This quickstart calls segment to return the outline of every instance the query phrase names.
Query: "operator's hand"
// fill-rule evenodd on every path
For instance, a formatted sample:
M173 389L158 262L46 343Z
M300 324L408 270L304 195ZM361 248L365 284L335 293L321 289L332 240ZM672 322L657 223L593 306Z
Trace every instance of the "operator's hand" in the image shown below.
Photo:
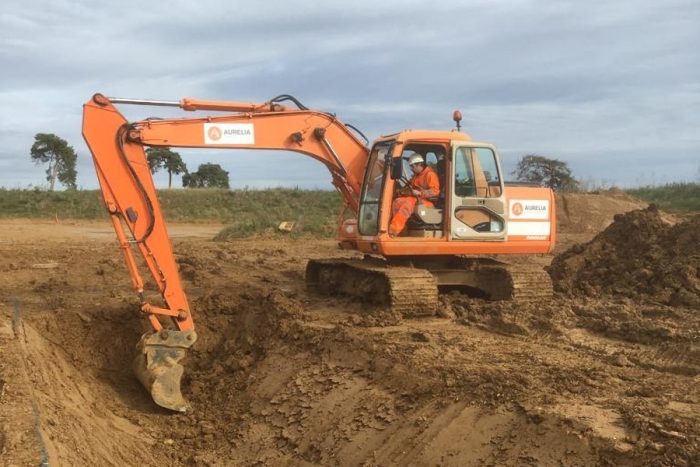
M411 191L410 187L401 187L396 191L397 196L401 197L405 196L409 196L411 195Z
M413 196L418 197L422 196L421 195L421 191L417 189L413 189L412 192Z

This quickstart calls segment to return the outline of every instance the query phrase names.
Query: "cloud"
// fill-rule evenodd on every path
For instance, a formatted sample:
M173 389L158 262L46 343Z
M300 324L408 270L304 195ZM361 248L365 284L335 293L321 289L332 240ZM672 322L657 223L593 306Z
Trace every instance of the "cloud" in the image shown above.
M408 128L451 129L453 109L462 109L465 128L478 140L492 141L501 148L506 165L529 152L546 154L569 162L576 172L595 178L605 176L627 185L636 183L640 173L656 172L672 180L693 179L700 154L697 117L700 113L700 58L695 47L700 41L700 4L695 0L642 0L537 2L533 0L471 1L357 1L349 3L300 1L176 1L163 3L64 1L44 2L30 0L5 4L0 22L0 139L0 168L0 185L12 186L43 183L44 171L27 160L35 132L55 133L69 141L79 153L79 186L97 186L89 153L80 135L82 103L97 91L112 96L175 100L187 97L261 102L281 93L292 93L308 106L331 112L360 128L370 138ZM238 174L255 185L330 186L324 166L300 156L241 152L228 157L199 155L192 158L219 158L225 170L246 169ZM175 115L171 111L122 107L129 120L156 115Z

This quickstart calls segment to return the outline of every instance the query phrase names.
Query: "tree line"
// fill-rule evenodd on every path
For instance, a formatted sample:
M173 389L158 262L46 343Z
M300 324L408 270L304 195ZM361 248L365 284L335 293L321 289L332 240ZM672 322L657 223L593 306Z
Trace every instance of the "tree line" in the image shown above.
M183 174L182 181L183 187L196 188L229 188L229 173L222 168L219 164L214 164L210 163L200 164L196 172L189 172L179 153L175 152L168 148L162 147L151 147L146 149L147 161L152 174L162 169L167 171L168 175L168 188L172 188L172 174Z
M147 163L152 174L164 169L168 174L168 188L172 188L172 176L182 174L183 188L229 188L229 173L218 164L206 163L200 164L196 172L189 172L179 153L165 147L148 147L146 151ZM63 139L53 134L37 133L30 151L31 158L37 164L48 164L46 171L50 191L54 190L55 182L58 181L69 189L76 189L76 167L77 155L74 149ZM566 162L534 154L528 154L521 158L512 174L518 180L552 188L556 191L574 191L580 188L580 183L573 175Z
M164 169L168 174L168 188L172 188L172 174L183 174L182 181L184 188L229 188L229 173L218 164L207 163L201 164L195 172L189 172L179 153L173 151L168 148L152 147L146 149L147 163L152 174ZM35 141L30 150L30 157L36 165L48 164L46 171L50 191L54 190L56 181L60 182L66 189L76 189L77 172L76 168L77 154L67 141L54 134L39 133L35 134Z

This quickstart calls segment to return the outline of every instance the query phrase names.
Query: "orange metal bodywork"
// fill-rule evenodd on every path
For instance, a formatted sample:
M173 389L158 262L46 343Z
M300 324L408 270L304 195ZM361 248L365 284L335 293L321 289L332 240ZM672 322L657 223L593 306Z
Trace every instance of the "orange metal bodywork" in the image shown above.
M170 319L179 331L190 331L194 326L187 299L181 283L168 234L144 151L144 146L268 149L293 151L307 155L323 163L330 171L333 183L343 197L345 205L357 216L362 184L368 161L369 150L345 125L330 114L303 108L291 109L272 102L262 104L184 99L175 104L184 110L228 111L236 113L219 116L156 120L152 119L129 123L115 107L110 99L97 94L84 105L83 135L92 153L105 205L113 223L134 287L142 302L141 308L155 332L164 328L161 319ZM551 235L541 239L507 236L499 241L452 240L447 233L440 238L388 237L386 229L389 224L394 180L388 178L380 208L379 233L371 238L358 235L356 220L339 220L339 238L342 247L387 256L453 255L476 254L525 254L550 252L553 247L555 234L554 199L550 189L506 187L505 198L524 198L547 200L552 207L549 220L552 226ZM415 141L450 147L451 142L469 142L471 137L460 132L418 130L384 136L377 141L394 141L393 158L400 157L402 145ZM132 246L136 247L162 295L164 306L147 303L143 294L144 287ZM254 124L254 140L240 142L225 140L213 142L207 139L240 124Z
M390 237L387 231L383 231L376 237L361 238L356 239L357 249L366 253L383 255L388 257L393 256L485 255L504 254L540 254L549 253L554 249L556 234L556 220L555 209L552 208L549 220L551 224L551 233L544 238L537 240L529 239L524 235L516 236L510 235L503 241L452 240L447 234L441 238ZM526 187L506 187L505 191L506 201L510 199L526 198L549 201L550 206L554 207L554 195L552 190L546 188ZM382 225L386 225L390 216L391 207L385 202L382 212Z
M242 148L260 150L269 149L294 151L307 155L321 162L328 167L333 177L333 183L343 194L346 201L353 210L357 210L358 196L367 158L367 148L341 123L336 120L332 115L313 111L280 111L175 120L152 120L141 122L128 134L132 141L148 146L156 146L225 149ZM217 124L255 123L255 144L205 144L202 128L203 123ZM314 136L315 129L323 129L326 140L333 141L333 148L339 160L335 160L321 141Z
M123 116L111 106L103 107L91 101L84 108L83 135L92 153L106 208L110 215L132 279L132 283L138 295L143 298L143 282L131 249L132 244L136 245L162 296L168 309L181 317L173 320L179 330L186 331L194 327L187 299L181 283L170 240L165 226L143 147L139 145L123 144L123 159L119 148L120 130L127 123ZM163 327L154 313L149 313L148 317L154 330L158 331ZM124 224L136 241L128 240L123 230ZM135 188L139 183L143 190ZM143 307L148 306L142 298Z

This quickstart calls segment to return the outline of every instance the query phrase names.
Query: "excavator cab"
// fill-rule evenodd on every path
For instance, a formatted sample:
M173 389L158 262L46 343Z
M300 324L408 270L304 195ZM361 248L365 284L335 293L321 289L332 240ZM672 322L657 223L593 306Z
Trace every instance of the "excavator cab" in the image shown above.
M343 237L342 246L389 258L412 256L415 262L425 256L520 254L547 253L553 248L555 236L554 207L553 193L547 188L505 185L496 148L491 144L472 141L468 135L458 132L421 131L410 130L379 138L370 151L360 198L355 237ZM440 183L440 195L433 201L434 207L418 207L404 232L392 238L388 233L396 190L407 182L405 157L417 153L424 157L428 165L437 172Z
M449 242L465 240L505 241L507 220L504 184L496 150L492 145L470 141L466 135L453 132L433 132L423 140L418 139L412 134L425 132L403 132L398 137L377 142L370 153L363 190L360 199L360 210L358 218L358 231L360 236L375 236L380 243L388 242L378 237L387 231L392 209L391 204L403 187L407 185L410 178L407 160L412 154L419 154L438 176L440 187L439 195L430 199L432 206L418 202L405 230L397 238L398 242L408 237L415 240L428 239ZM418 247L415 254L421 254Z

